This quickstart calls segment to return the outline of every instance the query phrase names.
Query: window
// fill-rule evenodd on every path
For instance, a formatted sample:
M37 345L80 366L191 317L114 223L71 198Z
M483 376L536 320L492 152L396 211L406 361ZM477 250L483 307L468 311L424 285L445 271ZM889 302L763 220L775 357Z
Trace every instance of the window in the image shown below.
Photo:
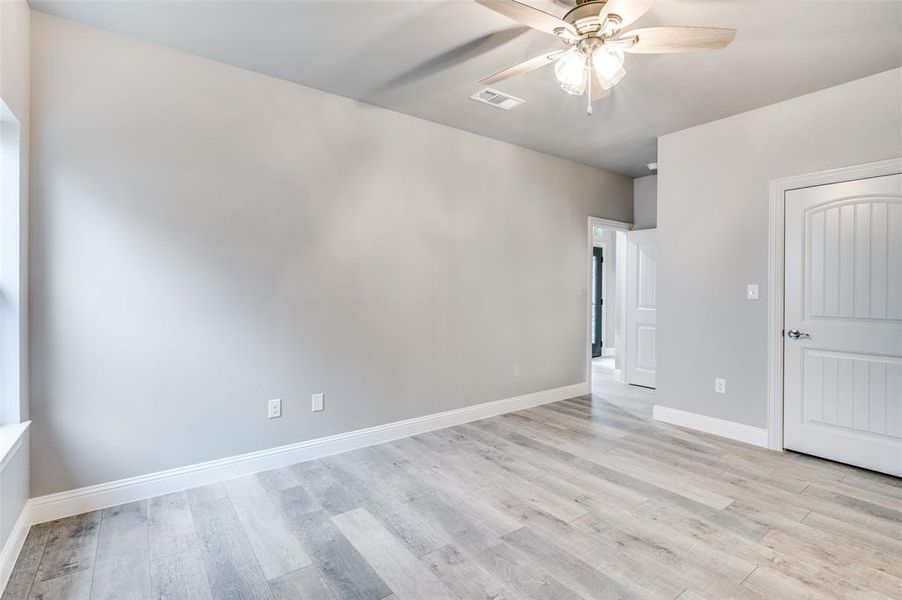
M24 312L20 297L23 272L20 263L21 225L21 135L19 122L0 98L0 425L19 423L22 416L20 387L21 383L20 351L21 345L20 326Z

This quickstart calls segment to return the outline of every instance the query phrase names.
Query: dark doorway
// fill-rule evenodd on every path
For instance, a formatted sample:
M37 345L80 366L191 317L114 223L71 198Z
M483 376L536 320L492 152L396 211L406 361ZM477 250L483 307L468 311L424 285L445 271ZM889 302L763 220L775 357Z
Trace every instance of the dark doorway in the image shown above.
M593 265L592 272L593 276L592 289L592 358L601 357L603 345L602 334L603 304L603 249L600 247L593 247Z

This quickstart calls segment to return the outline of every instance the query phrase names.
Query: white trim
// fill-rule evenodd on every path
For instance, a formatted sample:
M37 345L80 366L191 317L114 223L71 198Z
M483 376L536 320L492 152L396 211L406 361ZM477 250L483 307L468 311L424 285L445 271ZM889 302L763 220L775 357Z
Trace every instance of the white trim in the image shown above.
M0 552L0 594L4 590L23 546L31 525L30 504L26 502L6 540Z
M629 231L633 230L634 224L632 223L595 217L589 217L590 225L590 232L592 227L600 227L614 230Z
M653 416L654 420L684 427L766 448L768 444L768 430L743 424L659 405L653 405Z
M783 323L784 307L785 193L791 190L873 177L902 173L902 158L887 160L771 180L770 187L768 274L767 385L768 428L767 447L777 450L783 450Z
M588 216L586 265L587 275L585 292L586 300L586 320L585 324L586 338L585 350L586 354L586 372L587 393L591 394L592 376L591 327L592 311L591 295L592 273L592 262L594 243L593 228L598 227L622 231L630 231L635 226L631 223L589 216Z
M28 503L26 500L0 551L0 593L4 589L26 538L31 523ZM0 472L1 474L23 445L30 425L30 420L25 422L0 426Z
M31 421L24 422L0 426L0 473L4 469L9 462L23 443L23 439L30 426Z
M34 524L211 483L390 441L405 437L587 394L588 383L575 384L500 400L302 442L172 469L34 498L29 501L31 520Z

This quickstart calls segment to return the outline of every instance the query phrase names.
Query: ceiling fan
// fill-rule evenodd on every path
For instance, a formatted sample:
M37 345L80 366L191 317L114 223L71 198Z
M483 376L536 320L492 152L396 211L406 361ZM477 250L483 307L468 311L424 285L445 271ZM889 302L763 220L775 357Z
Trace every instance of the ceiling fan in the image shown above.
M481 84L490 85L553 63L556 76L564 92L575 95L585 94L587 99L587 114L592 115L592 102L607 96L612 88L625 76L624 53L646 54L683 52L706 49L723 49L734 39L737 30L725 28L677 26L643 28L627 31L621 30L641 17L653 6L654 0L576 0L577 6L560 18L515 0L476 0L479 4L532 28L558 37L566 47L560 50L553 50L507 68L481 80Z

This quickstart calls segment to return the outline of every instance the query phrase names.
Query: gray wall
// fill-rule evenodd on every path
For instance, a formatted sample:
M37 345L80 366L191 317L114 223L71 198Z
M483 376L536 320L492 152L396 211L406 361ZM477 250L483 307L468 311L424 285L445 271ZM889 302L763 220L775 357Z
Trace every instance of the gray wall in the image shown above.
M586 241L588 215L631 221L631 179L214 62L33 13L33 494L39 495L585 381ZM266 420L266 400L283 399L283 418ZM326 411L310 413L310 394L325 391ZM522 377L513 377L513 365L521 364Z
M769 181L778 178L902 156L902 69L897 69L659 138L658 163L658 342L657 402L663 405L755 426L766 427L766 350ZM745 301L745 285L760 283L760 301ZM727 395L713 394L714 377L727 378Z
M634 179L634 195L633 199L634 211L634 229L654 229L657 225L657 175L649 175L647 176Z

